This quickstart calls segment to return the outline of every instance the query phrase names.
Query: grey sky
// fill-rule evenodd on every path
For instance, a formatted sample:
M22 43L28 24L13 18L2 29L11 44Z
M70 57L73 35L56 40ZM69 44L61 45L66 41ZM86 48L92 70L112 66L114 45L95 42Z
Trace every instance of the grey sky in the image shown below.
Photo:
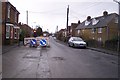
M20 13L19 20L19 22L26 23L26 10L30 11L29 12L29 24L32 28L32 25L35 29L35 25L41 25L39 26L43 28L43 30L49 30L49 32L55 32L57 25L59 28L59 30L63 28L66 28L66 18L67 6L69 5L70 10L69 17L69 26L72 23L77 23L79 19L81 22L85 20L87 16L95 17L103 15L102 14L104 10L108 11L108 13L118 13L118 4L114 2L112 1L114 0L89 0L91 1L85 0L65 0L67 1L62 0L58 1L59 0L9 0L17 9Z

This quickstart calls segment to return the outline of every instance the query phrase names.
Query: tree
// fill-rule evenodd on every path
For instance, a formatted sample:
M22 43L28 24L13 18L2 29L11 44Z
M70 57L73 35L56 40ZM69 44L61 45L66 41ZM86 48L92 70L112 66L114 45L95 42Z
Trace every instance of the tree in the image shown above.
M21 29L20 37L20 41L23 41L26 34L26 31L23 29Z
M38 27L36 31L37 36L41 36L43 33L42 28L40 27Z

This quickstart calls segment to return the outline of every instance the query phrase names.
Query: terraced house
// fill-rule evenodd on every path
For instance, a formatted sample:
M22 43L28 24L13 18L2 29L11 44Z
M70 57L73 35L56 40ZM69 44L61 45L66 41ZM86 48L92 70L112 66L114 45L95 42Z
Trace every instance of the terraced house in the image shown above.
M94 45L98 46L98 45L103 47L104 46L105 46L106 41L114 39L118 37L118 14L114 13L108 14L108 12L106 11L104 11L102 16L97 17L93 18L92 19L89 15L87 18L87 19L77 26L76 35L81 37L85 39L87 41L95 41L100 44L97 45L97 44ZM93 45L92 43L91 45Z
M18 26L18 22L19 14L20 14L18 10L9 2L2 2L2 44L4 45L8 44L6 45L11 45L15 43L18 43L19 39L19 35L20 27Z

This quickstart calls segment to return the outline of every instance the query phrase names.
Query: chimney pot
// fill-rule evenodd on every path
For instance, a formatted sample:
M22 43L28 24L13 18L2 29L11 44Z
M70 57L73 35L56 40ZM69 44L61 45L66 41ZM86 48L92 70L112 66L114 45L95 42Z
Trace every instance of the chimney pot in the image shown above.
M87 21L90 21L91 20L91 16L88 16L87 19Z
M79 19L78 24L80 24L80 20Z
M107 16L108 14L107 10L106 12L105 10L103 13L103 16Z

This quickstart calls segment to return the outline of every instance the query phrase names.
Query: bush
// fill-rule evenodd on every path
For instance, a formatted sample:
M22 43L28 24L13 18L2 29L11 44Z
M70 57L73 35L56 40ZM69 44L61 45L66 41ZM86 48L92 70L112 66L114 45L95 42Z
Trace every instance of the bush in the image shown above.
M116 52L118 44L118 39L117 38L115 39L107 40L105 43L105 48L112 50L115 50Z
M86 41L88 46L91 47L103 47L103 42L99 42L96 40L88 40Z
M91 47L102 48L114 51L117 51L118 45L118 38L113 38L113 39L105 41L105 43L101 42L99 42L96 40L88 40L86 41L88 46ZM120 37L119 39L119 46L120 44Z

